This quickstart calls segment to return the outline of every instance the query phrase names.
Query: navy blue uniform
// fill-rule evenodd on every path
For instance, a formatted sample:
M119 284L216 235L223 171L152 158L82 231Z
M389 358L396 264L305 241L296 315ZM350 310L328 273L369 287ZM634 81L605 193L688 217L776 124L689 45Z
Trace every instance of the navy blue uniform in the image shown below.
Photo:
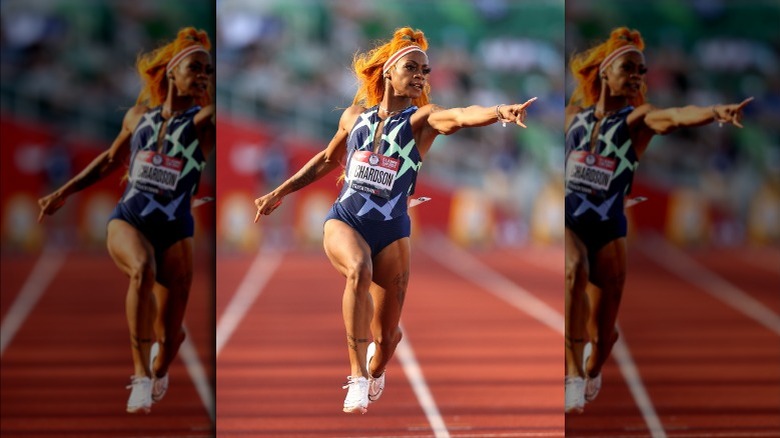
M160 147L158 145L159 134L163 124L160 106L150 110L143 115L131 138L131 152L128 182L124 194L108 220L120 219L129 223L141 232L153 246L158 261L161 253L175 243L194 234L194 222L191 212L191 200L197 189L206 160L200 147L193 116L202 108L195 106L169 120Z
M566 227L573 231L586 245L589 255L593 255L607 243L615 239L626 236L627 224L624 212L624 199L630 193L634 173L638 165L638 159L630 138L627 117L635 108L628 106L604 118L601 123L595 140L592 145L592 133L597 121L594 114L595 107L587 108L577 114L568 130L566 138L566 178L565 221Z
M411 106L400 113L385 119L379 149L374 153L374 139L380 120L378 116L378 105L360 114L347 139L346 179L339 196L325 220L338 219L348 224L358 231L371 248L373 258L389 244L399 239L410 236L411 226L408 214L407 199L414 191L417 175L422 164L422 160L413 136L410 118L417 111L417 106Z

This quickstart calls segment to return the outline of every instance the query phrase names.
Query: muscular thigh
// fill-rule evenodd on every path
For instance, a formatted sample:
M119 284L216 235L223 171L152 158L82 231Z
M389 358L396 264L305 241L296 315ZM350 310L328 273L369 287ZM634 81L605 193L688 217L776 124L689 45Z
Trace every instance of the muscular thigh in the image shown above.
M117 266L127 275L131 275L139 268L147 264L154 266L154 250L151 244L143 234L129 223L120 219L114 219L109 222L107 228L107 246L109 253Z
M409 279L410 269L410 238L402 238L386 246L374 259L373 264L372 295L385 294L397 301L399 308L403 303ZM375 303L377 298L385 298L383 297L375 297Z
M342 275L347 276L351 270L357 266L366 265L370 266L371 262L370 248L361 235L354 229L344 222L337 219L329 219L324 226L324 234L323 243L326 254L333 265Z
M182 290L189 291L192 282L193 268L193 238L189 237L178 241L173 244L161 253L157 265L158 272L157 277L158 282L170 290Z
M626 270L626 239L623 237L611 241L598 250L593 257L593 266L591 266L590 281L597 287L602 290L613 290L622 291L625 280Z
M568 228L565 228L565 265L567 272L573 275L576 274L574 270L584 270L583 275L588 271L588 257L587 248L575 232Z

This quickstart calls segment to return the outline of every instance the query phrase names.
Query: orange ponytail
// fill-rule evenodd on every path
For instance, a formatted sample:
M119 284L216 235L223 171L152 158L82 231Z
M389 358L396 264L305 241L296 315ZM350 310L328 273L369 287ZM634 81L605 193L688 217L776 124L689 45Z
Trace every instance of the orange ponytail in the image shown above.
M423 32L409 27L395 29L393 37L390 41L377 46L366 53L359 53L354 56L352 68L359 82L358 90L353 100L353 104L369 107L379 104L384 94L384 87L385 83L382 70L383 65L394 53L407 46L415 45L426 51L428 43ZM429 103L429 97L430 87L426 84L425 88L419 98L412 100L414 105L420 107Z
M601 88L601 78L599 74L599 67L602 61L612 52L625 45L633 45L641 51L645 46L640 32L624 27L613 29L608 40L584 52L573 55L570 62L570 69L575 79L576 87L571 96L569 103L573 105L585 107L595 104L599 99ZM629 101L630 105L637 106L645 103L646 85L643 83L637 97Z
M178 34L175 40L151 52L139 55L136 64L136 68L143 82L143 86L136 103L142 105L153 107L160 105L165 101L168 91L168 81L166 75L166 66L173 57L187 47L194 45L201 45L207 50L211 50L211 43L207 33L202 30L198 30L193 27L187 27L179 30ZM208 92L195 102L201 106L207 106L212 102L213 90L210 82Z

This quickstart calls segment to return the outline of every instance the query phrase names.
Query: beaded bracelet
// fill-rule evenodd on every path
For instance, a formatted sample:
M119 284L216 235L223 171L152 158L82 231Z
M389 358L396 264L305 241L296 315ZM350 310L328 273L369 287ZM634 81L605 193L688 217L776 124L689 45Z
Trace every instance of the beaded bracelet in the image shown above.
M719 127L722 127L724 122L728 122L728 119L722 118L721 119L715 109L715 105L712 105L711 108L712 111L714 116L714 121L717 121L719 125Z
M506 123L513 121L510 119L506 119L502 117L500 111L500 107L506 105L504 104L498 104L500 105L496 105L495 109L497 120L497 121L502 122L502 126L506 128Z

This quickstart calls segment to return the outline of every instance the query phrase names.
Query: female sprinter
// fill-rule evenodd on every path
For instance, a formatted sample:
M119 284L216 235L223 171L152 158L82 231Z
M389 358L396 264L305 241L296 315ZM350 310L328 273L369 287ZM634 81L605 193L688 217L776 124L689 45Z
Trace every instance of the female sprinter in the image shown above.
M306 186L337 168L346 156L344 184L338 198L324 221L324 249L332 264L346 279L342 308L351 368L343 410L348 413L365 413L369 403L377 400L383 392L386 367L402 337L399 321L409 279L410 265L410 219L407 212L407 201L413 192L417 175L426 154L437 136L452 134L462 128L490 125L497 121L510 122L525 127L526 108L534 99L521 104L447 109L428 103L430 66L426 51L428 43L422 31L406 28L396 29L393 39L353 58L353 69L359 81L359 87L352 106L343 111L336 133L326 148L315 156L293 176L270 193L255 200L257 211L255 220L274 211L285 196Z
M576 80L576 87L566 111L566 188L565 207L566 297L565 302L566 324L566 347L565 412L582 413L586 401L593 401L601 387L601 370L617 338L615 324L626 273L626 242L627 224L624 212L624 199L630 192L634 172L653 135L669 133L679 128L701 126L712 122L729 123L739 127L743 108L752 98L738 104L716 105L706 107L656 108L645 102L644 76L646 69L643 53L644 44L639 32L623 27L612 31L608 40L572 58L570 68ZM591 342L592 351L586 364L582 362L586 338Z
M128 413L150 413L151 405L163 398L168 386L168 369L185 337L182 324L192 278L192 260L194 225L191 209L191 199L197 188L206 158L215 146L215 115L211 94L213 69L209 52L211 44L207 33L188 27L180 30L174 41L138 58L137 69L144 84L135 106L127 111L120 132L110 147L91 162L86 168L56 191L39 200L40 210L39 221L61 209L68 196L86 188L123 166L129 158L127 186L107 225L107 248L115 263L130 279L126 300L126 315L129 328L134 371L127 408ZM156 353L150 359L150 352L154 339Z

